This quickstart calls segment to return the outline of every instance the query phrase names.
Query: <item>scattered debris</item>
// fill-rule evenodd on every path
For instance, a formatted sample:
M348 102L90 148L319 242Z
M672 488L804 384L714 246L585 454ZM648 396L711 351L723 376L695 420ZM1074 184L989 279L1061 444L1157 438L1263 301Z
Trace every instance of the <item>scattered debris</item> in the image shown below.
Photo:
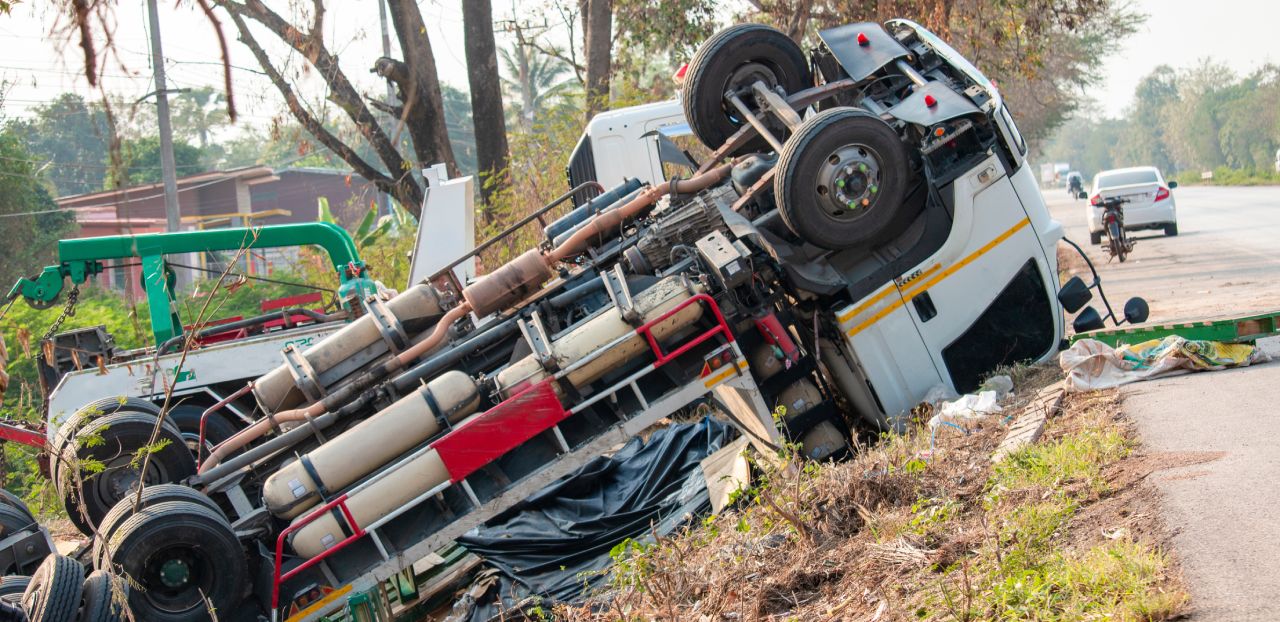
M1195 371L1221 370L1230 367L1240 367L1268 360L1267 356L1255 346L1247 344L1233 344L1211 341L1190 340L1177 336L1169 336L1162 339L1114 348L1100 341L1089 339L1081 339L1060 354L1060 364L1067 375L1066 386L1069 391L1086 391L1110 388L1155 377Z

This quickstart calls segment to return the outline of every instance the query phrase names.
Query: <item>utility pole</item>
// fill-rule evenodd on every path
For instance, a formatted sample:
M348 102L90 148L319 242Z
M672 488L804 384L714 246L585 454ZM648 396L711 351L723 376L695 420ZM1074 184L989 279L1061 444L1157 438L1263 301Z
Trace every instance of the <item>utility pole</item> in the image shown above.
M379 11L381 31L382 53L383 57L390 58L390 41L387 14L387 0L377 0L379 7ZM390 194L383 192L382 196L383 200L383 214L392 214L392 198ZM394 89L390 81L385 81L386 87L386 103L391 106L395 99ZM396 120L388 113L384 113L388 130L393 127Z
M157 106L158 127L160 136L161 162L167 227L167 231L174 232L179 230L180 222L172 134L164 69L164 64L159 27L157 0L147 0L150 26L150 39Z

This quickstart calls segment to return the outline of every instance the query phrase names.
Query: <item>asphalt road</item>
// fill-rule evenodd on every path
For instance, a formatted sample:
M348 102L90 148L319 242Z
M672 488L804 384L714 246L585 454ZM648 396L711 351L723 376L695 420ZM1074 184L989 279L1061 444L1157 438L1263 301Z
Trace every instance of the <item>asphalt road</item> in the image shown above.
M1150 303L1152 321L1166 321L1280 309L1280 187L1190 187L1173 190L1178 207L1179 235L1171 238L1155 231L1132 232L1137 244L1125 263L1109 259L1100 246L1090 246L1085 216L1085 201L1069 199L1064 189L1051 189L1044 192L1052 213L1064 225L1066 236L1085 248L1101 274L1105 291L1117 307L1131 296L1142 296Z
M1132 384L1123 388L1124 408L1135 422L1146 452L1204 452L1205 463L1160 471L1150 476L1162 494L1164 514L1193 599L1189 619L1199 621L1268 621L1280 619L1280 544L1276 515L1280 502L1280 410L1276 405L1280 380L1280 338L1259 343L1276 361L1247 368L1186 375ZM1108 264L1099 246L1088 250L1113 301L1141 294L1151 302L1151 321L1199 318L1280 309L1280 187L1254 188L1182 188L1174 191L1178 202L1180 235L1169 239L1143 233L1130 261ZM1083 202L1066 200L1064 191L1046 191L1053 212L1073 240L1087 242Z

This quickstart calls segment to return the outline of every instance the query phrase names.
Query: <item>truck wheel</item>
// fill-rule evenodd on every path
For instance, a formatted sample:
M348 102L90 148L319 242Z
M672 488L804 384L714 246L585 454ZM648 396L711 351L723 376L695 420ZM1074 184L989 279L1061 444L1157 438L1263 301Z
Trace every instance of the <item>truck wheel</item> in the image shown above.
M705 41L689 63L683 84L682 97L685 116L694 134L711 149L719 148L731 135L747 122L725 97L726 92L748 89L758 79L771 88L779 87L788 94L812 86L813 80L808 60L798 44L781 32L771 27L757 24L741 24L720 31ZM767 141L758 135L730 155L772 150ZM777 132L787 129L769 114L764 119L769 128ZM754 98L747 94L741 98L748 106L754 106Z
M923 193L909 191L914 184L906 148L893 129L877 117L863 110L843 107L825 111L807 120L786 143L776 168L775 195L784 223L803 240L827 249L840 250L871 245L901 233L923 205Z
M172 622L210 619L209 608L221 617L227 614L242 596L248 569L244 553L229 523L216 512L200 504L187 501L169 501L150 506L129 517L117 530L108 546L110 560L134 586L127 600L135 619L160 622Z
M91 574L83 583L79 617L79 622L121 622L126 619L124 613L124 602L128 595L128 583L106 572L98 571Z
M49 555L33 575L21 601L29 620L41 622L75 622L81 599L83 577L83 567L73 559L59 555Z
M5 489L0 489L0 504L16 509L28 518L30 522L36 522L36 519L27 506L18 496Z
M114 505L98 525L98 530L94 540L90 559L99 570L115 570L107 567L108 559L105 555L107 548L105 543L110 541L119 527L126 519L134 514L133 496L127 496ZM160 503L174 501L187 501L202 505L214 511L226 521L226 515L211 498L185 485L165 483L144 487L139 510Z
M177 482L196 473L195 463L180 434L169 421L163 424L154 450L151 455L145 477L140 473L142 458L140 450L146 447L156 421L153 414L121 412L93 421L81 428L63 451L63 462L80 465L80 487L66 468L61 469L57 484L69 517L81 532L88 535L107 513L119 500L135 490L141 481L148 485Z
M1098 232L1090 232L1090 241L1092 245L1101 245L1102 238L1104 233L1100 231Z
M151 402L140 398L123 396L101 398L85 404L63 422L59 427L53 439L50 453L55 456L60 455L67 442L74 437L78 430L92 420L120 412L134 412L160 414L160 408ZM60 461L54 460L50 468L54 480L57 481Z
M0 577L0 599L4 599L11 596L10 601L14 596L20 602L21 597L29 586L31 578L26 576L14 575Z
M168 417L178 428L192 454L200 461L213 447L234 435L238 430L226 417L218 413L211 414L206 421L205 440L205 445L203 449L198 448L199 440L200 421L205 409L201 407L192 405L181 405L170 409Z

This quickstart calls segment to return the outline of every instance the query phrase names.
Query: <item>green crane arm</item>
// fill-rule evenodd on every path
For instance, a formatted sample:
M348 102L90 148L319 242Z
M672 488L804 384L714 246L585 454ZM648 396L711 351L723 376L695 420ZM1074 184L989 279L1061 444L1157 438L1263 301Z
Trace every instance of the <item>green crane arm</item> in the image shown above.
M140 258L142 266L144 287L147 293L152 326L157 345L182 333L182 325L177 315L172 287L163 257L167 254L317 245L325 250L341 283L339 294L344 301L352 297L362 298L374 290L374 285L367 277L367 271L349 234L337 224L318 222L245 228L232 228L202 231L157 233L62 240L58 243L59 265L48 266L34 279L21 278L6 295L8 301L21 294L32 306L45 306L57 300L67 278L78 285L104 269L103 261L111 259Z

